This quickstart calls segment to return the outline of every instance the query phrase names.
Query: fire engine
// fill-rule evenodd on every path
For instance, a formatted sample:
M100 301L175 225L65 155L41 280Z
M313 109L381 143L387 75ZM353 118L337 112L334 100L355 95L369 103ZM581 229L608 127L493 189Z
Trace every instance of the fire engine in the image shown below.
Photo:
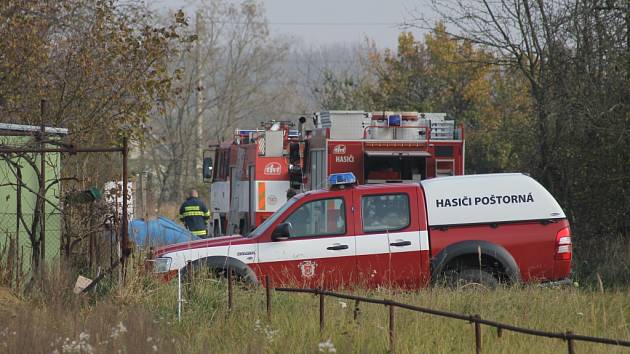
M334 173L353 172L359 184L394 182L418 182L425 179L444 176L463 175L465 146L463 126L456 127L454 121L447 119L445 113L389 112L332 111L316 113L314 117L316 128L305 134L304 165L304 190L310 190L325 187L327 176Z
M458 127L442 113L337 111L329 111L313 114L314 129L304 130L306 119L302 117L296 130L290 122L269 122L255 130L236 130L234 139L217 147L213 151L215 165L211 190L212 231L214 235L231 234L237 232L245 233L262 222L287 201L287 192L290 188L298 192L317 189L325 187L328 175L341 172L353 172L359 184L394 182L414 182L435 177L459 175L464 174L464 160L465 144L462 126Z
M274 286L286 284L291 286L334 288L344 285L374 287L385 285L412 288L422 287L441 278L456 284L461 281L479 283L492 287L499 283L538 282L569 283L572 252L569 224L561 207L546 189L529 176L519 173L458 176L422 180L418 183L399 183L358 185L356 177L351 173L329 175L328 189L305 192L294 196L248 235L235 235L171 245L156 249L155 270L168 278L185 271L188 260L195 268L205 267L219 274L233 270L242 281L256 284L268 276Z
M213 158L210 210L212 214L212 232L215 236L239 232L243 233L258 225L284 204L287 200L287 192L291 186L291 178L295 179L293 171L290 167L300 165L300 147L298 130L292 129L293 123L284 121L273 121L262 124L261 128L253 130L236 129L234 139L212 148L209 152ZM295 182L292 187L299 189Z

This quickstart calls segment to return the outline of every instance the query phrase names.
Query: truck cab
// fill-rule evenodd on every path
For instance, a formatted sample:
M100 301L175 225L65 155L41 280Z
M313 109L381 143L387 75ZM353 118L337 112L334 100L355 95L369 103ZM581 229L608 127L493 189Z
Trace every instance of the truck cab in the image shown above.
M358 284L369 287L384 285L411 287L421 287L422 274L428 272L428 247L426 225L423 215L424 209L418 202L421 191L417 186L402 184L393 184L377 188L351 187L309 192L298 196L282 215L253 232L251 237L259 237L256 273L269 275L277 281L305 286L319 286L330 288L352 284Z

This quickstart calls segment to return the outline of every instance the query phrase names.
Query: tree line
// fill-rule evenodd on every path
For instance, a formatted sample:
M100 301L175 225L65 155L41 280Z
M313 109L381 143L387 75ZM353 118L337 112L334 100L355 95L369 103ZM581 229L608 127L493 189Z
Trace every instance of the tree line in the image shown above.
M510 0L469 2L438 0L433 2L433 9L442 18L437 24L426 22L420 14L410 21L411 26L429 31L419 40L409 32L400 34L397 51L372 49L363 64L364 70L360 75L327 74L317 89L323 105L330 109L348 109L362 107L445 112L465 125L467 133L466 173L519 171L529 173L547 187L564 208L572 224L581 266L591 270L608 257L615 258L617 274L610 276L627 282L630 223L630 148L630 3L626 1L564 1ZM589 251L611 243L618 246L607 249L609 255L589 260Z

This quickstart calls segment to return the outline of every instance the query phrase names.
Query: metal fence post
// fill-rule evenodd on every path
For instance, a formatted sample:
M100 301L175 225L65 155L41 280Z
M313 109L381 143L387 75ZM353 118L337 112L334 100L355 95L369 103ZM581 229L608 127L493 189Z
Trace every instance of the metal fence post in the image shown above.
M325 307L324 294L318 290L319 296L319 300L320 306L319 310L320 314L320 332L323 332L324 328L324 323L325 317L324 319L325 313Z
M266 299L266 303L267 317L269 323L271 323L272 315L272 305L270 282L268 274L265 278Z
M39 198L41 198L41 209L39 210L40 216L40 234L39 238L40 246L40 259L38 259L40 275L40 280L44 281L46 268L45 262L46 244L46 184L45 186L46 178L46 153L42 152L40 155L40 172L38 176ZM45 130L44 121L47 109L47 100L43 99L40 102L41 123L39 139L40 143L39 146L42 150L45 146Z
M476 352L477 354L481 354L482 353L482 349L481 328L481 324L477 321L481 319L480 315L475 315L470 318L474 320L475 336Z
M186 272L187 276L186 283L186 293L187 299L191 297L192 288L193 276L193 271L192 262L187 260L186 265Z
M395 307L392 303L389 306L389 352L390 354L394 354L395 352Z
M356 321L358 320L358 317L360 310L359 306L360 302L359 300L355 300L355 306L353 312L353 320Z
M319 295L320 301L320 331L324 330L324 296L330 296L336 298L350 299L355 300L355 311L358 311L358 307L360 302L371 304L378 304L391 307L389 308L390 322L389 320L390 347L389 352L395 352L395 328L394 307L399 307L408 310L463 321L467 321L474 324L475 335L476 353L482 353L482 337L481 324L488 326L497 328L497 337L502 337L503 330L539 337L548 337L567 341L567 346L569 354L575 354L574 345L574 341L581 341L626 347L630 347L630 341L626 340L598 337L593 337L582 335L575 335L572 331L560 332L546 332L541 330L519 327L507 324L489 320L483 320L480 315L468 315L421 307L409 304L401 303L386 299L381 300L358 296L347 295L311 288L306 289L277 287L275 291L295 293L306 293Z
M183 300L182 301L181 281L181 269L178 269L178 303L177 310L178 318L178 322L181 322L182 302Z
M123 283L126 276L126 262L128 257L131 253L132 249L130 246L128 231L128 154L129 150L128 145L128 139L125 135L123 138L122 159L123 157L122 176L123 192L122 219L120 227L121 227L122 245L122 261Z
M574 345L572 335L574 334L570 331L567 331L566 334L567 344L568 348L568 352L569 354L573 354L575 353L574 349Z
M231 313L233 306L233 282L232 269L230 268L227 275L228 281L228 316L230 312Z

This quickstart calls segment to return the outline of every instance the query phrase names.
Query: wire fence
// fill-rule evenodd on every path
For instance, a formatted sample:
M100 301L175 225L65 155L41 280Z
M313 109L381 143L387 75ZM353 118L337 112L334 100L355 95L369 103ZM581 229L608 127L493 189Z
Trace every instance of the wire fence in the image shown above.
M0 177L0 197L3 201L3 207L0 211L0 284L8 284L18 289L27 277L45 279L48 266L59 264L62 253L75 267L86 268L99 274L109 255L109 266L113 269L114 258L119 258L124 270L125 262L133 250L133 243L129 241L127 224L130 201L128 167L128 137L123 137L121 146L107 147L80 147L58 140L48 140L48 128L41 126L37 134L24 133L21 145L7 144L5 140L0 141L0 172L4 172ZM122 189L119 206L118 200L112 201L116 206L115 214L120 214L120 223L104 221L111 212L95 201L101 199L101 191L94 187L84 190L86 182L92 184L93 176L86 170L87 176L82 179L75 177L61 177L61 164L59 155L78 153L122 153L122 182L111 182L117 187L105 189ZM61 183L73 183L73 188L62 193ZM23 160L28 161L23 169L18 162ZM10 137L18 133L10 132ZM107 199L105 204L113 204ZM41 164L36 164L38 157ZM105 199L109 196L106 190Z
M27 229L25 225L29 226L33 218L33 213L24 213L20 216L27 222L22 222L17 219L18 214L13 212L9 212L5 210L0 210L0 284L6 285L18 289L26 283L32 270L32 266L33 248L30 236L31 231ZM50 265L55 260L59 259L60 251L60 245L62 228L61 223L61 215L57 213L46 213L47 230L46 237L39 249L41 253L40 258L43 263Z
M389 353L396 353L396 308L399 308L416 312L468 322L474 324L475 348L476 353L482 353L482 325L495 328L498 338L502 337L503 331L509 331L532 336L551 338L565 341L567 345L567 352L571 354L575 353L575 342L579 341L626 347L630 347L630 341L626 340L589 336L576 334L571 331L561 332L552 332L515 326L510 324L484 319L479 314L464 314L445 311L403 303L387 299L377 299L333 292L320 289L304 288L272 287L270 283L269 277L265 277L265 294L267 321L272 322L272 313L273 291L289 293L300 293L313 294L319 296L319 321L320 331L324 331L325 323L325 297L331 297L349 300L354 300L353 318L357 321L360 311L360 303L366 303L387 306L389 310ZM233 283L236 277L232 270L228 270L227 275L228 287L227 285L228 315L233 309L233 294L235 287ZM181 305L183 301L182 284L188 293L188 287L192 285L194 277L190 277L183 285L181 277L178 277L178 315L181 321ZM187 263L188 275L192 270L192 265Z
M367 303L383 305L389 307L389 321L390 353L395 353L395 308L400 308L417 312L469 322L474 324L475 345L476 353L482 353L481 329L481 325L497 328L497 337L501 337L503 331L510 331L533 336L561 339L567 342L567 352L571 354L575 353L575 341L580 341L627 347L630 347L630 341L625 340L587 336L576 334L571 331L563 332L550 332L534 329L519 327L512 325L491 320L483 319L479 314L463 314L444 311L402 303L386 299L375 299L371 298L338 293L319 289L279 288L275 288L267 287L267 303L271 301L271 290L283 292L300 293L307 293L319 295L320 311L320 330L323 330L325 322L324 299L327 296L355 301L355 320L357 316L360 303ZM269 285L268 279L266 282Z

